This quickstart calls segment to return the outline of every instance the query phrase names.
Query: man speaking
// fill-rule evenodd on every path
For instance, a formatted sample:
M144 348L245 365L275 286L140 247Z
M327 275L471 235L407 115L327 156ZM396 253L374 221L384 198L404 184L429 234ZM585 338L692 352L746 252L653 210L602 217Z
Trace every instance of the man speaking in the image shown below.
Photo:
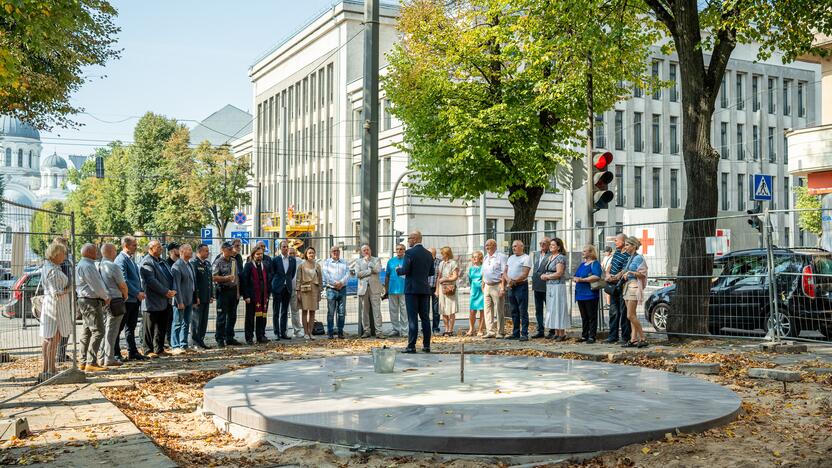
M417 317L421 321L423 337L423 352L430 353L431 324L428 314L429 306L433 291L428 282L428 277L435 274L433 258L429 251L422 246L422 234L418 230L410 233L408 237L408 243L410 247L405 253L402 266L398 267L396 271L399 276L405 276L405 299L408 318L408 344L403 353L411 354L416 352L415 348L418 332Z

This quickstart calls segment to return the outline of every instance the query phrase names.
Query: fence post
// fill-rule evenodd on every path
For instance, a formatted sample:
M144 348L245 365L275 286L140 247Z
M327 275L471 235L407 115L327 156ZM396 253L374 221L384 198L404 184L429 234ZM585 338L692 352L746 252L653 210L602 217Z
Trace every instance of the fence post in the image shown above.
M768 291L769 299L771 306L769 310L768 331L767 329L766 339L777 342L781 340L780 332L776 326L779 310L776 281L774 270L775 266L772 243L772 233L771 214L767 208L764 213L764 221L763 228L765 232L764 237L767 261L767 275L769 284Z
M71 270L69 276L71 288L70 295L70 311L73 325L72 330L73 353L72 356L72 367L65 372L60 378L60 383L82 383L86 382L86 377L84 372L77 367L78 358L77 331L76 309L77 305L76 296L75 267L76 243L75 212L70 212L70 231L69 235L70 239L69 245L70 245L68 257L70 260L70 266Z

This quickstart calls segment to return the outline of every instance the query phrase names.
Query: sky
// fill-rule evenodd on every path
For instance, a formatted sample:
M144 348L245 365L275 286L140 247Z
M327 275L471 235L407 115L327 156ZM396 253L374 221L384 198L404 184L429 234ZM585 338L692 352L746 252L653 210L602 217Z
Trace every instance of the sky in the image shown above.
M41 132L43 154L91 154L95 148L113 140L132 141L132 130L139 117L148 111L178 119L190 127L228 103L250 112L252 100L251 85L248 75L249 66L260 56L332 4L334 0L244 0L236 2L212 0L111 0L119 13L115 21L120 28L117 48L123 49L121 58L110 62L106 66L86 70L86 75L92 78L72 97L72 102L92 115L80 114L74 120L84 125L76 129L53 128L50 132Z

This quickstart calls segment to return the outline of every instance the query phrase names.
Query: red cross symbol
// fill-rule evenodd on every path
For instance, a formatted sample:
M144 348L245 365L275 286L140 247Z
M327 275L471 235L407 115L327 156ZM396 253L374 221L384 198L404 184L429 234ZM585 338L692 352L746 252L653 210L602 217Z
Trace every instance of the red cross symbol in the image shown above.
M649 255L649 247L655 245L655 242L653 238L649 237L649 233L648 229L642 229L641 241L642 247L642 255Z

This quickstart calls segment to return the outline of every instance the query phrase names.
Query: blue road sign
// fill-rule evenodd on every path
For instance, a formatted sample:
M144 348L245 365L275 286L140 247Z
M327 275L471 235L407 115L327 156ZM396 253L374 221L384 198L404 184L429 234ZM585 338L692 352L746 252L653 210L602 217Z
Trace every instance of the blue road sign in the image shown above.
M235 213L234 218L235 223L241 225L245 223L247 219L247 217L245 213L241 211Z
M773 197L772 190L772 175L754 174L753 181L753 195L752 199L756 201L771 201Z
M234 231L232 232L231 233L231 237L234 238L240 239L242 244L244 245L248 245L249 244L250 234L248 231Z
M213 241L212 239L213 235L213 231L212 228L202 228L201 231L201 242L207 245L212 245Z
M266 238L259 238L261 239L256 239L255 243L256 242L263 242L265 246L265 250L264 253L269 255L270 251L270 239Z

